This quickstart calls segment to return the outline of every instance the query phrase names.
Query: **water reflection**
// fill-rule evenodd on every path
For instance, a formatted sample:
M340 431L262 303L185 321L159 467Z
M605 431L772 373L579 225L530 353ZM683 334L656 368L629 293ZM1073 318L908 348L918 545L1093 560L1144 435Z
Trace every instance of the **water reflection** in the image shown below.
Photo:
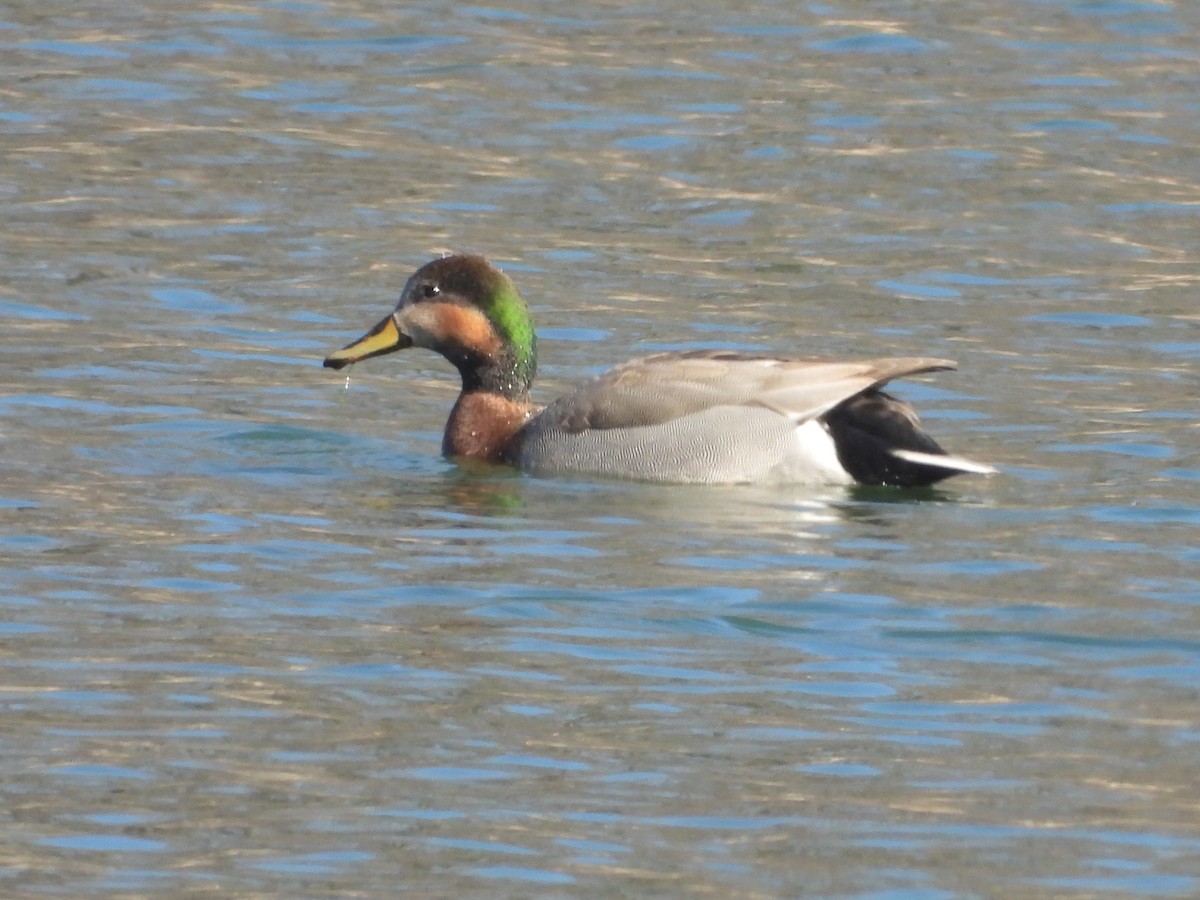
M1194 6L1188 4L1056 2L891 5L754 2L733 8L410 8L353 3L199 8L158 1L59 11L16 1L0 17L6 72L1 311L7 364L0 378L0 567L8 894L515 894L786 895L1196 894L1196 643L1195 228ZM1006 474L925 493L608 484L455 468L436 456L454 385L440 360L418 357L356 377L348 393L318 367L320 352L378 312L413 265L444 249L483 251L517 273L541 326L545 397L621 359L660 348L716 346L833 358L929 354L959 359L960 372L910 390L933 427Z

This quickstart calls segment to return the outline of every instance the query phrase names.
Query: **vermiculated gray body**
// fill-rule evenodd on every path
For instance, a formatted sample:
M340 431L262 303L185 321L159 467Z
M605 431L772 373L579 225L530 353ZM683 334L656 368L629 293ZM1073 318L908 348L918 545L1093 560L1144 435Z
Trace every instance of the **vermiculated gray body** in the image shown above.
M759 482L928 484L963 471L990 471L989 467L948 455L922 430L910 408L876 388L894 377L953 367L949 361L923 358L882 359L848 363L805 362L714 351L648 356L608 371L551 404L522 427L511 461L526 470L545 473L572 472L663 482L716 483ZM857 439L854 447L839 445L848 436ZM843 405L854 399L856 404L839 413Z

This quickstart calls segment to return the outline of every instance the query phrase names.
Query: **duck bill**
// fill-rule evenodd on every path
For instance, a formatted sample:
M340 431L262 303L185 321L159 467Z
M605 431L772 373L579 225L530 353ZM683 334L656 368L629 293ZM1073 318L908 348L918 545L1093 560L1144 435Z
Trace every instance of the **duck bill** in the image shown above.
M412 347L412 338L400 331L394 315L389 315L359 339L327 356L324 361L324 366L336 370L360 361L410 347Z

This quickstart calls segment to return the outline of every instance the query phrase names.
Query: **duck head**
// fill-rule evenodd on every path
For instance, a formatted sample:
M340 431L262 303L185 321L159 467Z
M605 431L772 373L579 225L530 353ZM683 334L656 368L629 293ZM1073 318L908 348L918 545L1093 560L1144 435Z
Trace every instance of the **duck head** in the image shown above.
M395 310L359 339L331 354L323 361L325 366L337 370L356 362L411 347L422 347L440 353L457 368L462 377L464 393L487 392L515 400L525 400L536 370L536 337L528 307L510 278L479 255L454 255L429 262L416 271L407 282Z

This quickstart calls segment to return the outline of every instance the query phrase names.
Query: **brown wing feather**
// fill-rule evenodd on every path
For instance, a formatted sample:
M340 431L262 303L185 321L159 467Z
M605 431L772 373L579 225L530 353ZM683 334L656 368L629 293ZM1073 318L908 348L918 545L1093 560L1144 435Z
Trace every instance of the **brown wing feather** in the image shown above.
M725 351L702 351L658 354L634 360L603 373L551 404L543 414L561 429L574 433L590 429L632 428L655 425L716 406L751 405L767 407L799 422L815 417L851 397L904 375L954 368L951 361L928 358L891 358L835 363L773 358Z

